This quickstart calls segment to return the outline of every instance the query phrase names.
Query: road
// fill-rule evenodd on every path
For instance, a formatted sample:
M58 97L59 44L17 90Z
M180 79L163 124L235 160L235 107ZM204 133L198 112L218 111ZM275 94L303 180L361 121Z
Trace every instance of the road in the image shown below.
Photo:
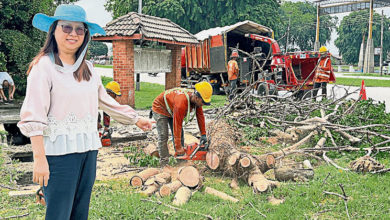
M390 77L381 77L365 76L360 76L344 75L347 74L352 74L350 73L335 73L337 79L338 77L343 78L348 78L363 79L367 79L384 80L390 80Z
M165 73L158 73L156 77L148 75L146 72L145 74L141 74L140 78L141 82L157 83L158 84L165 85ZM102 76L111 77L113 77L113 69L111 68L101 68L95 67L95 71Z
M377 101L386 102L386 112L390 112L390 87L366 87L366 91L367 97ZM345 89L350 92L356 91L360 89L358 87L334 85L330 84L328 87L328 94L331 94L333 87L335 87L334 92L335 90L336 97L342 97L345 93ZM159 73L156 77L150 76L147 74L141 74L141 82L157 83L158 84L165 85L165 73ZM113 70L110 68L94 68L100 75L109 77L113 77ZM363 77L366 79L373 79L390 80L390 78L384 77ZM342 76L339 72L335 77L355 78L359 78L355 76ZM352 99L357 99L359 94L358 92L350 96Z

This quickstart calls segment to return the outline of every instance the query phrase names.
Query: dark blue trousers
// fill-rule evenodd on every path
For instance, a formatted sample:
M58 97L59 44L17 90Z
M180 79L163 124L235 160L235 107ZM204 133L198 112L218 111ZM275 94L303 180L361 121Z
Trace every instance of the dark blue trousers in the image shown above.
M84 220L88 219L89 206L92 189L96 175L97 150L80 153L75 153L58 156L47 156L48 164L49 164L50 176L48 186L43 188L46 204L46 220L67 220L71 219Z

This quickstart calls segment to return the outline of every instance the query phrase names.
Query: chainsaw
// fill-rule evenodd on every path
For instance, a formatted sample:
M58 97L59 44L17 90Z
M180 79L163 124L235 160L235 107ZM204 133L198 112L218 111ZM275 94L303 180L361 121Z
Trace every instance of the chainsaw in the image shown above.
M198 160L205 161L206 159L206 155L208 151L208 144L206 143L199 143L201 144L195 143L191 143L193 144L188 145L185 148L185 154L183 155L179 155L175 154L175 158L177 159L186 160Z
M111 135L113 131L112 132L112 128L111 128L107 130L104 130L102 134L100 135L101 139L102 146L111 146Z

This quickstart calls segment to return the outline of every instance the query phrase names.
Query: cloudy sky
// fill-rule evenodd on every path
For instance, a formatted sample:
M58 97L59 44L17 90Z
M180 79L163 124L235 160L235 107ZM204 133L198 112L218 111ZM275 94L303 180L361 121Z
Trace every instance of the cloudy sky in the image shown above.
M81 6L86 10L88 18L91 21L97 23L102 26L104 26L113 19L110 13L105 10L104 5L106 2L106 0L81 0L76 3L76 4ZM333 32L331 37L331 41L327 46L331 53L338 55L338 50L336 46L335 48L334 41L337 37L337 32ZM383 8L384 12L384 14L388 17L390 17L390 9L388 6L387 8ZM336 14L336 15L339 19L340 22L344 16L348 14L349 13L343 13L341 14ZM380 14L382 9L376 9L376 12ZM295 2L301 0L291 0Z

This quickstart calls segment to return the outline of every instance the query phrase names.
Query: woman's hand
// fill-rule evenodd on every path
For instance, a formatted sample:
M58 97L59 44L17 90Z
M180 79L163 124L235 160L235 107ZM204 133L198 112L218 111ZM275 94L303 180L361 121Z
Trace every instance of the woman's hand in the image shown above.
M152 120L142 117L141 117L136 123L135 125L144 131L148 131L152 130L153 124L157 122L153 120Z
M47 187L50 174L49 167L46 157L47 156L43 156L41 157L36 157L34 158L33 169L33 182L38 183L41 187L46 185Z

